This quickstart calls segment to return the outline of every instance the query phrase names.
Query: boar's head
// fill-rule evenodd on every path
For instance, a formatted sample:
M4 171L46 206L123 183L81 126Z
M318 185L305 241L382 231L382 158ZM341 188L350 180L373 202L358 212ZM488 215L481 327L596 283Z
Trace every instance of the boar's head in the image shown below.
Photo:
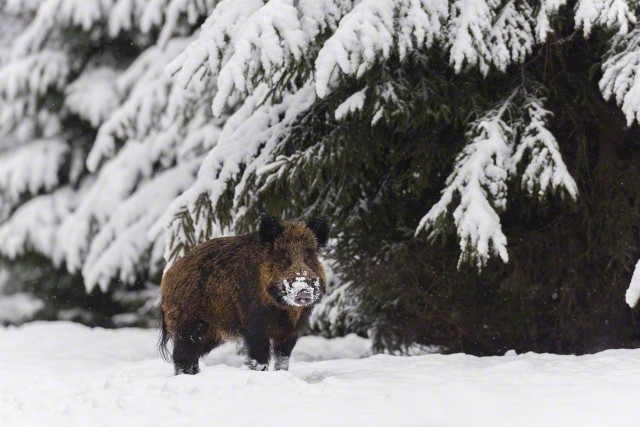
M318 258L318 253L327 243L329 232L329 226L325 217L317 218L305 223L281 222L270 215L263 214L260 221L259 236L268 253L268 259L270 274L266 286L269 295L278 305L300 307L313 305L321 299L326 290L326 278L324 270Z

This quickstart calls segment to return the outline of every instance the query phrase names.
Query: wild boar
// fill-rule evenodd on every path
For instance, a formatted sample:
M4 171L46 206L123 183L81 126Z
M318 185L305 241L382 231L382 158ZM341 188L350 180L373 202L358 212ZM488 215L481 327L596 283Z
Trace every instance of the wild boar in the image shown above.
M326 276L318 257L319 251L326 245L329 235L329 225L324 217L305 222L281 222L269 214L262 214L257 232L231 237L214 238L196 246L168 269L164 275L161 286L161 329L160 350L164 358L169 360L167 345L170 338L173 343L172 358L176 374L199 374L199 359L225 341L242 340L245 347L249 369L266 370L273 357L275 370L288 370L290 356L300 333L306 325L313 306L322 298L326 290Z

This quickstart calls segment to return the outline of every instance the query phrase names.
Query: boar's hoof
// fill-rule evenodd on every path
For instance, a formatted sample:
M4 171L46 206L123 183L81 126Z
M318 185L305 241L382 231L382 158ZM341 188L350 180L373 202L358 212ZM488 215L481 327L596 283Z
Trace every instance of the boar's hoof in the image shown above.
M275 363L274 369L277 370L282 370L287 371L289 368L289 357L287 357L281 356L283 357L277 357Z
M256 360L252 359L248 361L248 366L251 370L260 371L266 371L268 367L268 364L262 363L258 363Z
M199 373L200 369L198 364L194 364L196 365L184 366L175 366L175 374L177 375L184 374L191 375L195 375Z

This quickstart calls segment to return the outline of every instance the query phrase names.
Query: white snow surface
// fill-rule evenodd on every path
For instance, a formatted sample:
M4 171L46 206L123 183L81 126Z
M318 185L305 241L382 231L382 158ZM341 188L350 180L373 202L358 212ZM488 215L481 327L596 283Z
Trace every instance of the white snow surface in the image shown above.
M446 426L581 426L640 426L640 350L611 350L581 357L528 353L521 356L509 351L505 356L480 358L463 354L447 355L436 354L408 357L381 355L368 356L371 343L354 335L332 340L304 336L295 347L289 371L254 372L242 367L242 359L231 345L213 351L201 365L203 371L197 376L173 376L171 365L161 360L155 351L156 331L140 329L93 329L67 322L34 322L20 327L0 328L0 417L3 426L191 426L196 425L261 426Z

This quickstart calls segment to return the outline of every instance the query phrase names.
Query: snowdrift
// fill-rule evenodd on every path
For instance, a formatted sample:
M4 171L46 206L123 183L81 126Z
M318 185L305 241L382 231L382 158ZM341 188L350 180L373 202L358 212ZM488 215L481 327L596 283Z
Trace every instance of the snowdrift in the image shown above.
M504 356L481 358L461 354L402 357L387 355L370 355L370 342L354 335L332 340L314 337L304 337L295 348L290 372L253 372L242 367L242 358L232 345L217 349L203 361L203 373L197 376L172 376L172 366L159 358L155 348L157 333L151 330L131 329L107 330L90 328L65 322L27 324L19 328L0 328L0 426L194 426L207 425L230 426L463 426L581 426L640 426L640 350L613 350L581 357L531 353L520 355L510 352Z

